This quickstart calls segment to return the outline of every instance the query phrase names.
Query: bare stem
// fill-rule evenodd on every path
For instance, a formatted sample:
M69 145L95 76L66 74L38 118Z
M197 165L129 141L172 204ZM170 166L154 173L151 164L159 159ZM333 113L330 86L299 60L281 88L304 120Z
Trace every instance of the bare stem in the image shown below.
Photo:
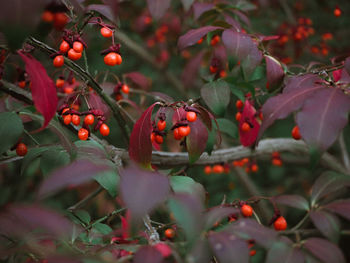
M146 215L143 220L144 223L146 227L149 234L149 240L151 245L161 242L160 241L159 235L156 229L152 226L151 221L149 215Z
M344 165L348 172L349 171L350 173L350 161L349 154L347 150L344 138L344 135L342 131L339 137L339 143L341 152Z
M79 201L79 202L69 207L67 210L72 211L74 211L82 207L88 202L95 197L105 189L100 186L96 189L96 190L88 195L83 199Z

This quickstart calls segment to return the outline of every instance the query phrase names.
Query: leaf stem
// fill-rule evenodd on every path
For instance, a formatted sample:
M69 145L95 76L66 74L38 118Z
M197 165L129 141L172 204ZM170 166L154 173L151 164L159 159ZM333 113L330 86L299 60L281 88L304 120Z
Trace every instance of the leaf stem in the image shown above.
M349 154L347 150L344 138L344 136L343 132L341 132L339 138L339 143L341 152L344 165L346 169L350 172L350 161Z

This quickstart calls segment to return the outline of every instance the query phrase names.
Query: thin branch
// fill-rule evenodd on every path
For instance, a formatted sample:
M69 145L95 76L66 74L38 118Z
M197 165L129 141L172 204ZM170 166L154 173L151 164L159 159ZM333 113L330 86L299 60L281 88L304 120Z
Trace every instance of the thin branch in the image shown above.
M82 207L88 202L95 197L104 190L104 188L100 186L96 189L96 190L88 195L83 199L81 200L77 203L69 207L67 210L72 211L74 211Z
M349 154L347 150L344 138L344 135L342 131L339 137L339 143L342 157L344 165L346 168L349 173L350 171L350 161Z
M143 221L146 227L149 234L149 240L151 245L155 244L160 242L160 238L158 233L156 229L152 226L151 221L149 215L146 215L143 219Z
M33 102L31 94L26 91L27 90L22 89L15 85L11 83L4 80L0 80L0 90L1 90L14 97L15 98L28 104L32 106Z

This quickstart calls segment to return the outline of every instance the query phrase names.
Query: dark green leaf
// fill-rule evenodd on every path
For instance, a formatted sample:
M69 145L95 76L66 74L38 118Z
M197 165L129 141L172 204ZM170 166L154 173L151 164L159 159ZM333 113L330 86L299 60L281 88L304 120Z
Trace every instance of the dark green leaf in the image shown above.
M220 131L228 135L233 138L237 139L238 137L238 129L236 124L227 119L217 119L217 123L219 124Z
M214 81L216 82L207 83L201 90L201 96L210 109L216 114L220 116L224 114L226 110L226 108L230 101L230 88L229 88L227 83L223 81Z
M2 139L0 141L0 154L2 154L8 150L17 143L23 131L23 125L21 120L19 116L16 114L12 112L2 112L4 113L0 113L0 135Z

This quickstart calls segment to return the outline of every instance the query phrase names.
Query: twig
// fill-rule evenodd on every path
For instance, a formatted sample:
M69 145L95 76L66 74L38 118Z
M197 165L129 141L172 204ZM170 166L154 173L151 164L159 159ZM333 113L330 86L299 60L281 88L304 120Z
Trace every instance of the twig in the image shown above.
M346 169L350 172L350 161L349 154L347 150L344 138L344 135L342 131L339 137L339 143L342 157L343 161L343 163Z
M89 229L98 223L100 223L106 220L107 220L112 217L126 210L126 208L123 208L116 210L105 216L96 220L92 223L91 223L85 227L85 230Z
M96 189L96 190L88 195L83 199L81 200L77 203L69 207L67 210L72 211L74 211L84 206L85 204L96 196L104 190L104 188L100 186Z
M148 232L149 232L149 240L151 245L161 242L160 241L159 235L156 229L152 226L151 221L149 215L146 215L143 219L143 221L146 227Z

